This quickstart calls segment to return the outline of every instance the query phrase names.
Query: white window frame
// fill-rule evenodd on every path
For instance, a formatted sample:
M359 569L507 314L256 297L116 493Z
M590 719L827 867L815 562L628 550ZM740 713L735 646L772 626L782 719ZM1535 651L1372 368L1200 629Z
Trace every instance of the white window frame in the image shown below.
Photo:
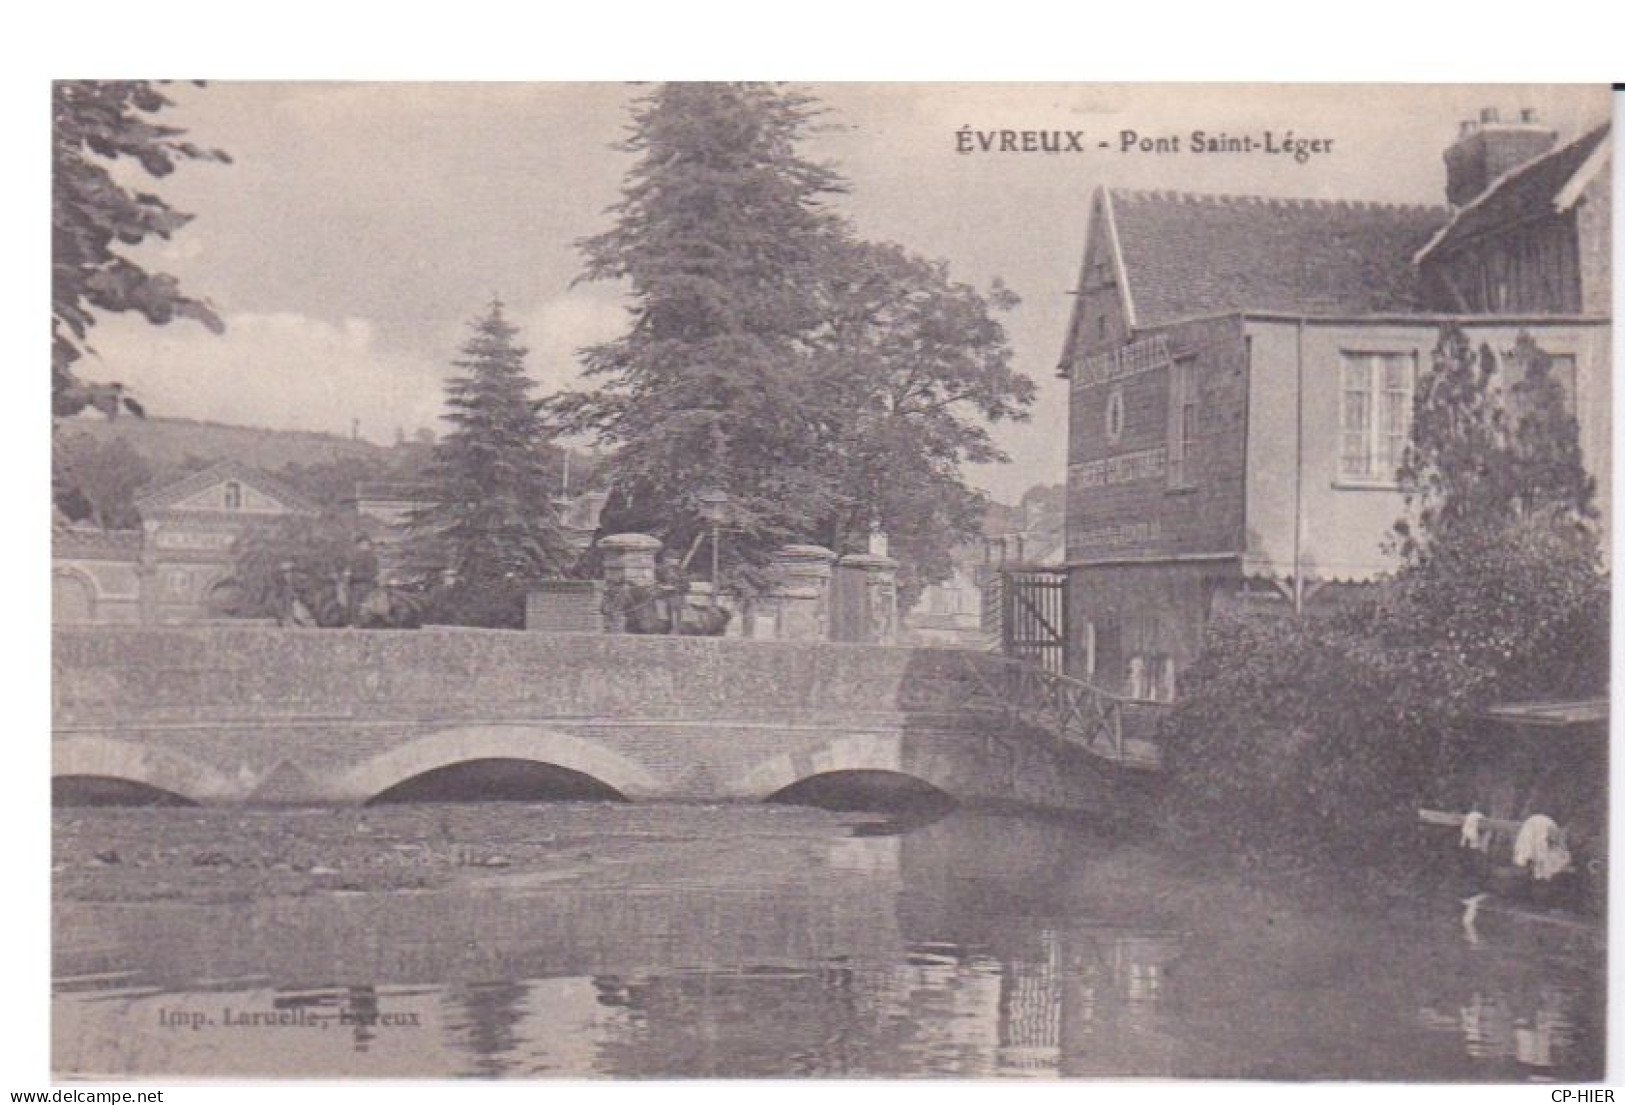
M1415 350L1384 350L1358 349L1341 351L1338 384L1337 484L1348 486L1394 488L1398 486L1398 475L1410 437L1418 371L1418 356ZM1351 395L1363 396L1365 424L1357 430L1351 428ZM1405 385L1401 390L1388 387L1385 370L1396 362L1404 368ZM1363 468L1351 468L1350 438L1357 433L1363 438ZM1351 369L1360 368L1364 387L1350 388ZM1391 429L1392 416L1396 406L1401 413L1398 432Z

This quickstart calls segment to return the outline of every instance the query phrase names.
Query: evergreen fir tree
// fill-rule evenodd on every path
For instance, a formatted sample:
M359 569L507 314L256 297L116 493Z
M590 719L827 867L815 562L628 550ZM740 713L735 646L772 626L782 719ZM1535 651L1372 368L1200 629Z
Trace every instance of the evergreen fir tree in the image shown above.
M529 397L535 385L524 370L525 350L497 300L486 315L470 324L472 332L455 365L465 373L447 381L447 420L453 428L434 445L427 478L434 491L434 504L416 512L410 521L417 559L449 568L453 581L443 600L439 619L461 624L500 626L522 625L525 589L537 579L565 574L571 558L562 536L554 493L559 487L559 452L540 413L541 402Z
M706 527L698 512L698 494L714 486L732 497L728 557L759 563L780 543L808 539L829 507L834 486L815 453L819 438L807 339L817 326L822 258L845 235L844 225L824 202L845 187L833 170L800 157L794 147L817 113L809 99L763 84L666 84L640 101L633 111L633 135L622 147L641 156L627 180L612 229L583 243L587 279L624 280L630 285L632 324L626 336L586 352L587 372L599 389L562 398L557 407L565 425L615 447L613 493L604 515L605 529L649 532L682 550Z

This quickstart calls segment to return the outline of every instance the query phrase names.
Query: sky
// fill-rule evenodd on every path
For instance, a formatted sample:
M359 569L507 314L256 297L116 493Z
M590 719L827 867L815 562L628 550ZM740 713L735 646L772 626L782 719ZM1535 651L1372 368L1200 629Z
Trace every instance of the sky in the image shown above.
M129 316L106 316L94 330L85 376L129 384L153 414L350 434L384 443L438 423L444 381L469 321L498 295L531 351L528 365L545 392L578 385L576 350L617 335L627 322L619 286L575 283L583 267L574 242L605 229L631 157L615 148L638 88L616 84L223 83L174 89L177 105L163 119L233 156L231 165L191 163L159 183L133 178L196 218L172 240L139 248L139 260L179 277L188 293L209 299L228 325L220 337L186 321L156 328ZM1030 486L1064 479L1065 384L1054 376L1085 238L1088 200L1096 185L1416 203L1443 203L1443 153L1464 121L1493 105L1506 119L1529 107L1565 141L1609 117L1604 86L814 84L799 86L829 109L802 152L835 165L851 185L840 205L861 234L947 261L955 278L983 287L999 276L1023 299L1005 320L1017 367L1040 386L1031 422L994 430L1012 461L967 471L970 481L1009 502ZM1275 154L1193 154L1188 136L1195 131L1332 139L1331 150L1300 162ZM1084 132L1081 152L956 152L963 128ZM1182 138L1180 152L1121 152L1122 131Z

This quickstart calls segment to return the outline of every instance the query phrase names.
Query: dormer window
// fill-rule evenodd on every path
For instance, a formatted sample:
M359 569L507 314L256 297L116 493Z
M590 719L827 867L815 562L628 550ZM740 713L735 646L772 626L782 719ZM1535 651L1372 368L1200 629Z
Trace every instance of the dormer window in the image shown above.
M240 483L231 480L224 485L224 509L231 511L236 511L242 509L242 489Z

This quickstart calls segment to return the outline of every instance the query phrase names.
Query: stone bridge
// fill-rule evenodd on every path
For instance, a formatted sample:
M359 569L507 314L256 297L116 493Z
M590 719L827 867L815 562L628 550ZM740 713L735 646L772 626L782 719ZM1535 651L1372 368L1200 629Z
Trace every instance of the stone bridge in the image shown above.
M259 626L153 627L57 628L53 644L53 776L115 779L144 784L201 804L356 804L437 769L478 761L527 760L587 775L629 800L760 801L806 779L838 772L884 772L913 777L965 803L1006 803L1110 813L1135 799L1134 775L1031 728L976 695L1000 661L977 653L834 643L493 631L445 628L412 631L290 630Z

